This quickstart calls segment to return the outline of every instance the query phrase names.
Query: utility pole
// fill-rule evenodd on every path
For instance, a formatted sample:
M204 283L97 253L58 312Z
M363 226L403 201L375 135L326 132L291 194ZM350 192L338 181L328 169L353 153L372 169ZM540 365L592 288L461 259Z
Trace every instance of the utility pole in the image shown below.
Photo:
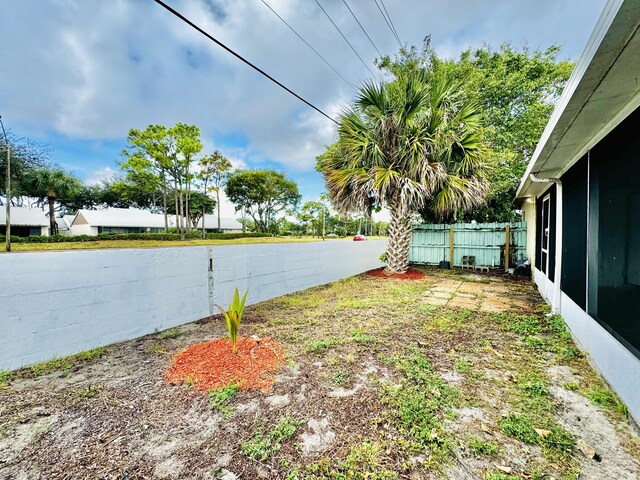
M2 129L5 140L7 151L6 180L5 184L6 196L6 232L5 230L6 243L5 248L7 253L11 251L11 229L10 214L11 192L11 173L10 166L11 168L10 155L10 144L7 137L2 120L0 115L0 125Z

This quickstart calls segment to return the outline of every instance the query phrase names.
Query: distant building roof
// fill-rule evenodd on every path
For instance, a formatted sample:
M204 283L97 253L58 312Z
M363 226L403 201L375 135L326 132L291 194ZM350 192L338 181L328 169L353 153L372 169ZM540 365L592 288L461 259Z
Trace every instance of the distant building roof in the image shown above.
M59 233L60 232L65 231L69 231L71 223L74 217L75 216L71 216L67 215L66 216L60 217L56 217L56 221ZM71 220L68 219L68 217L71 217Z
M73 220L73 225L87 224L91 226L112 227L129 227L152 228L164 228L165 224L163 214L156 214L148 211L135 209L113 208L109 208L102 210L89 210L83 209L79 210ZM168 215L168 227L175 227L175 215Z
M18 226L49 226L49 221L47 216L41 209L24 207L11 207L10 211L11 217L11 225ZM6 209L4 205L0 209L0 225L6 225Z
M235 219L227 217L221 217L220 221L221 229L224 230L242 230L242 224ZM218 225L217 214L206 214L205 217L205 229L217 229ZM202 218L198 223L198 228L202 228Z

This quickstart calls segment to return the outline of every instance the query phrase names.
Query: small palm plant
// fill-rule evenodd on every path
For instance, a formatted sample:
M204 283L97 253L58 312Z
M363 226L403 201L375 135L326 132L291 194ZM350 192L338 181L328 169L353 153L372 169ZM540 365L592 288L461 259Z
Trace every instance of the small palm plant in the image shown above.
M241 322L245 306L245 302L248 294L248 289L241 299L240 298L238 289L236 287L232 301L226 311L220 305L216 305L221 312L225 317L229 335L232 345L233 353L237 353L237 339L238 329Z

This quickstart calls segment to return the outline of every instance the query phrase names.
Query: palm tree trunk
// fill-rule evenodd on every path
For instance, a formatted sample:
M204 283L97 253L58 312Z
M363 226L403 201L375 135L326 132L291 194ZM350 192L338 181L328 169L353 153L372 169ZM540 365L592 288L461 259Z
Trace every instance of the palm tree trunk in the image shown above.
M217 232L221 234L221 224L220 203L219 190L219 186L216 190L217 211Z
M399 199L389 202L390 216L389 233L389 241L387 251L387 264L386 271L391 274L404 273L409 269L409 253L412 229L410 221L410 216Z
M53 197L48 197L49 214L50 226L50 235L55 235L58 233L57 230L57 224L55 218L55 211L54 207L55 198Z

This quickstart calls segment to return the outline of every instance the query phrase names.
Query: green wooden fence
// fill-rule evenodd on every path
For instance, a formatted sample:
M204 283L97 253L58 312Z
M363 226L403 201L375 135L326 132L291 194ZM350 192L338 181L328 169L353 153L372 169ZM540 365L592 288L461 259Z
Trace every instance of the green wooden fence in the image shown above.
M453 266L462 266L462 256L475 256L475 266L501 267L505 269L505 250L507 234L510 240L508 246L509 266L514 267L520 259L526 258L526 221L516 223L496 223L456 224L452 225L442 224L423 224L414 226L410 252L410 261L415 263L428 264L437 264L441 261L449 261L453 256Z

